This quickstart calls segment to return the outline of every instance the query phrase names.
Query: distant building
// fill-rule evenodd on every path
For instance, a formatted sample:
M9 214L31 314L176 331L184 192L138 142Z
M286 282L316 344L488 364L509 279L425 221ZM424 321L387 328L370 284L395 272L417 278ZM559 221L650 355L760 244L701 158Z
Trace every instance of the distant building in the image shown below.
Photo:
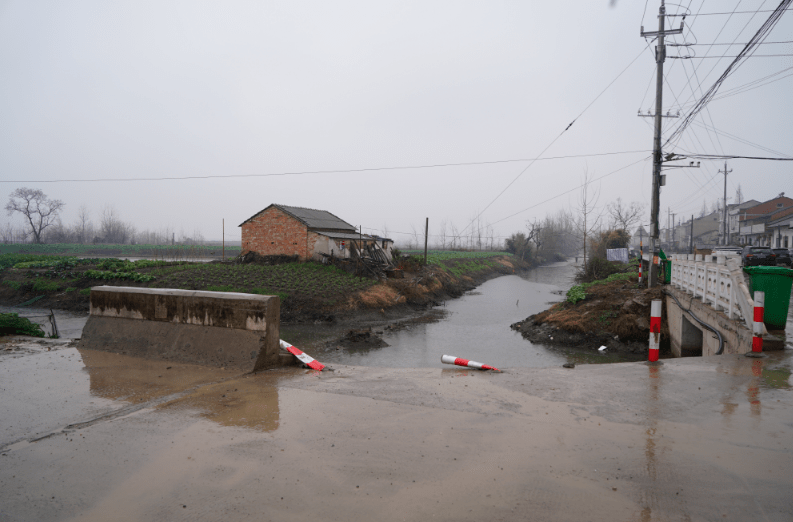
M638 250L641 242L645 248L649 246L649 235L647 231L643 226L638 226L631 237L630 243L630 247L633 249Z
M739 218L744 210L758 205L761 203L756 200L750 200L740 204L728 205L728 228L729 242L737 244L739 242L740 222Z
M793 217L793 199L784 196L784 192L775 198L748 208L743 209L738 213L739 223L739 234L740 244L746 245L769 246L777 247L777 243L783 244L786 238L790 238L790 221ZM789 244L793 240L787 239ZM784 227L787 222L787 228Z
M296 255L302 260L319 260L325 255L344 258L355 256L360 249L381 249L390 261L393 244L392 239L362 234L353 226L327 211L275 204L271 204L239 225L242 230L242 253L252 251L262 255Z

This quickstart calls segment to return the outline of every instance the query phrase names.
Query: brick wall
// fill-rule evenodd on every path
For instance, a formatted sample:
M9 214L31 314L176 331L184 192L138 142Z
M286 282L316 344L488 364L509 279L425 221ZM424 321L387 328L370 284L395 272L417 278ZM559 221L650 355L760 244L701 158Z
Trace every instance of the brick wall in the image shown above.
M250 221L242 225L242 252L254 251L262 255L297 255L302 259L306 259L307 249L309 253L313 250L313 243L316 239L310 240L307 228L304 224L276 208L272 207ZM311 232L312 237L317 235Z

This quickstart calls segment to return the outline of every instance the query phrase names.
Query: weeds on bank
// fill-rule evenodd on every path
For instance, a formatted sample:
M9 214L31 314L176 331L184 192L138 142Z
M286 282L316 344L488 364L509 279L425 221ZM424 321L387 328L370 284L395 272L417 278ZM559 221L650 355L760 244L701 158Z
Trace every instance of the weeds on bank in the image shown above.
M586 298L586 294L585 290L593 286L621 280L629 280L632 278L637 276L637 272L631 271L630 272L618 273L612 274L604 279L576 285L569 289L566 295L567 302L573 304Z
M32 322L28 319L23 317L19 317L17 313L0 313L0 335L25 335L39 337L45 337L45 333L37 323Z

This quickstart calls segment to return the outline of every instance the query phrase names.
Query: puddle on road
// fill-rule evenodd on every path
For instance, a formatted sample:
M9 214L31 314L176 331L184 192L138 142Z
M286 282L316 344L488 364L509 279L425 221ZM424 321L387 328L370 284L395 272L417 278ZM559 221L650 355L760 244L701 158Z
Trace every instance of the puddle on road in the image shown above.
M247 428L264 432L276 430L279 426L279 393L276 385L279 377L269 372L255 375L249 375L230 381L204 386L184 397L173 400L158 407L163 410L197 411L200 416L223 426Z

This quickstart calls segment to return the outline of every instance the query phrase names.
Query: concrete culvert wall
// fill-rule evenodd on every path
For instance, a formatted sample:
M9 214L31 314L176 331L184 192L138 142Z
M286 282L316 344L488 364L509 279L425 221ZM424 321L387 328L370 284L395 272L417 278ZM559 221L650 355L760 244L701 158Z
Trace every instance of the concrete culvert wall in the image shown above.
M92 288L90 300L90 316L85 326L79 348L107 351L148 358L153 358L253 371L279 366L279 324L280 304L279 297L237 293L101 286Z

